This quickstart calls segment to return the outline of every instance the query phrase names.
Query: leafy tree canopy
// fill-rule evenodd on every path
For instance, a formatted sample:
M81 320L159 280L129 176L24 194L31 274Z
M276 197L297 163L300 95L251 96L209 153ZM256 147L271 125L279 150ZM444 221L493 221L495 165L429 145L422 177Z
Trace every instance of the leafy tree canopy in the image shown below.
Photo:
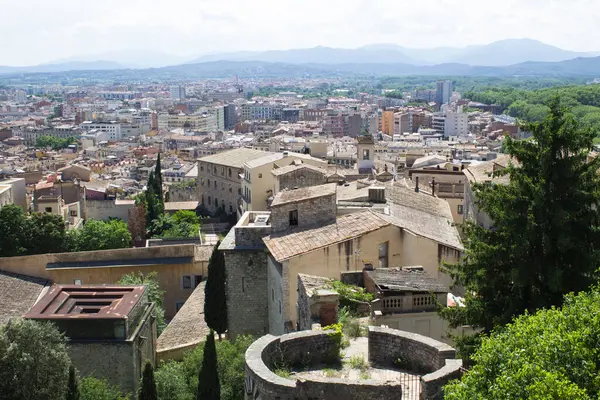
M70 361L66 346L66 339L53 324L21 319L12 319L5 325L0 326L0 393L3 398L15 400L45 399L52 400L63 400L67 391Z
M507 152L514 161L502 174L509 178L506 184L481 183L473 185L478 209L488 214L495 226L488 230L472 223L466 222L465 254L460 263L446 267L456 281L466 288L465 307L444 308L441 313L454 326L469 324L488 332L511 321L513 317L527 311L533 314L537 309L562 305L563 294L585 290L596 280L600 256L600 215L597 211L600 201L600 157L588 161L588 155L592 147L594 132L581 126L556 99L549 103L550 112L542 122L527 125L526 129L533 133L533 140L514 141L507 137Z
M445 386L445 399L454 400L486 399L490 400L521 399L597 399L600 394L600 368L597 355L597 344L600 339L600 291L595 287L590 291L576 295L570 294L566 296L563 307L541 310L533 315L526 314L517 318L510 324L493 332L490 337L483 339L481 347L474 356L475 366L459 381Z
M154 316L156 317L158 336L166 326L164 315L163 300L164 302L164 292L159 285L156 272L152 272L145 274L139 272L137 273L131 273L122 276L117 283L123 285L145 285L148 292L148 300L155 304Z
M103 250L125 248L131 247L132 238L126 223L121 220L114 219L109 221L91 220L87 220L83 227L80 229L69 231L71 241L72 251L82 251Z
M53 136L40 136L36 141L35 148L50 148L54 150L58 150L66 148L70 145L76 143L77 141L75 137L62 138L58 138Z

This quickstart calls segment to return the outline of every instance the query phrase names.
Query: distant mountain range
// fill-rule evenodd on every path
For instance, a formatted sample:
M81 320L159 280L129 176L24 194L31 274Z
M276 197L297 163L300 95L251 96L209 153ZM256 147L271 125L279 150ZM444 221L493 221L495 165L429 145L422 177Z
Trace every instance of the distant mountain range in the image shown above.
M239 76L243 77L312 76L343 75L473 75L505 76L524 75L530 76L565 75L600 76L600 53L580 53L568 51L529 39L511 39L480 46L471 46L463 48L411 49L391 44L376 44L354 49L341 49L322 47L276 51L224 53L204 56L186 63L168 66L167 62L182 61L179 57L149 51L111 53L121 61L94 61L88 56L83 60L66 60L62 62L28 67L0 67L0 74L31 73L51 73L67 71L114 71L111 75L125 78L135 76L157 76L165 79ZM145 54L146 60L137 64L133 63Z
M327 64L364 63L402 63L414 65L429 65L449 63L456 63L477 66L506 66L530 61L547 62L557 62L582 57L600 56L600 53L583 53L568 51L531 39L509 39L491 43L486 45L457 48L446 47L427 49L418 49L408 48L393 44L376 44L364 46L356 49L345 49L324 47L258 52L240 52L215 54L202 56L189 63L194 63L212 61L253 61L278 62L295 64L318 63Z
M99 61L77 61L57 63L45 64L34 66L13 67L11 66L0 66L0 74L29 73L45 73L69 71L103 70L112 70L124 68L122 64L112 61L97 60Z

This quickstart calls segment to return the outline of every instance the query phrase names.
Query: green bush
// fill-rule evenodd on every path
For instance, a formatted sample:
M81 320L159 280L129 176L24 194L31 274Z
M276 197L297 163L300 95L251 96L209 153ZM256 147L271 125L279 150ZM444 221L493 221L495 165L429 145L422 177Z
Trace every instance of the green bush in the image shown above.
M155 374L155 378L159 400L193 400L195 398L188 385L182 363L173 361L161 364Z
M130 396L125 396L120 393L117 387L108 384L106 380L102 380L91 377L86 377L81 380L81 400L129 400Z

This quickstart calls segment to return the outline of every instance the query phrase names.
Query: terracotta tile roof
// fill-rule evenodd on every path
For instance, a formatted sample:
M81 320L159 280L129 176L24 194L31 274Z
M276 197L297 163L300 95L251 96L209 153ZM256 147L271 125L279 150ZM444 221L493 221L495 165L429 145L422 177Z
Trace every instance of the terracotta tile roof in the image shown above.
M339 217L335 223L321 227L306 230L296 231L281 235L273 235L262 238L265 244L274 258L279 262L283 261L296 256L364 235L369 232L374 231L391 224L378 214L371 211L365 211Z
M161 334L157 341L157 353L180 348L190 347L196 345L204 340L210 331L204 319L204 296L205 282L202 282L193 292L179 311Z
M12 273L4 271L0 271L0 325L7 323L10 318L15 317L21 317L26 314L39 298L45 291L44 289L49 285L49 281L45 279Z

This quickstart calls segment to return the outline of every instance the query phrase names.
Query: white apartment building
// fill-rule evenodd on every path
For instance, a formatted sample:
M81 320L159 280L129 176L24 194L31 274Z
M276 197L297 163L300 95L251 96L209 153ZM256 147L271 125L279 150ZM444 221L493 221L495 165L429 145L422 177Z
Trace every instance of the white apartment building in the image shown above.
M116 121L103 122L85 121L81 125L82 128L87 131L94 129L108 133L108 141L116 141L121 140L122 136L121 131L121 124Z
M449 137L464 136L468 135L469 131L468 126L468 114L460 112L454 112L448 111L445 116L444 133L444 137L447 138Z
M169 88L170 99L185 99L186 96L185 87L180 85L171 85Z

